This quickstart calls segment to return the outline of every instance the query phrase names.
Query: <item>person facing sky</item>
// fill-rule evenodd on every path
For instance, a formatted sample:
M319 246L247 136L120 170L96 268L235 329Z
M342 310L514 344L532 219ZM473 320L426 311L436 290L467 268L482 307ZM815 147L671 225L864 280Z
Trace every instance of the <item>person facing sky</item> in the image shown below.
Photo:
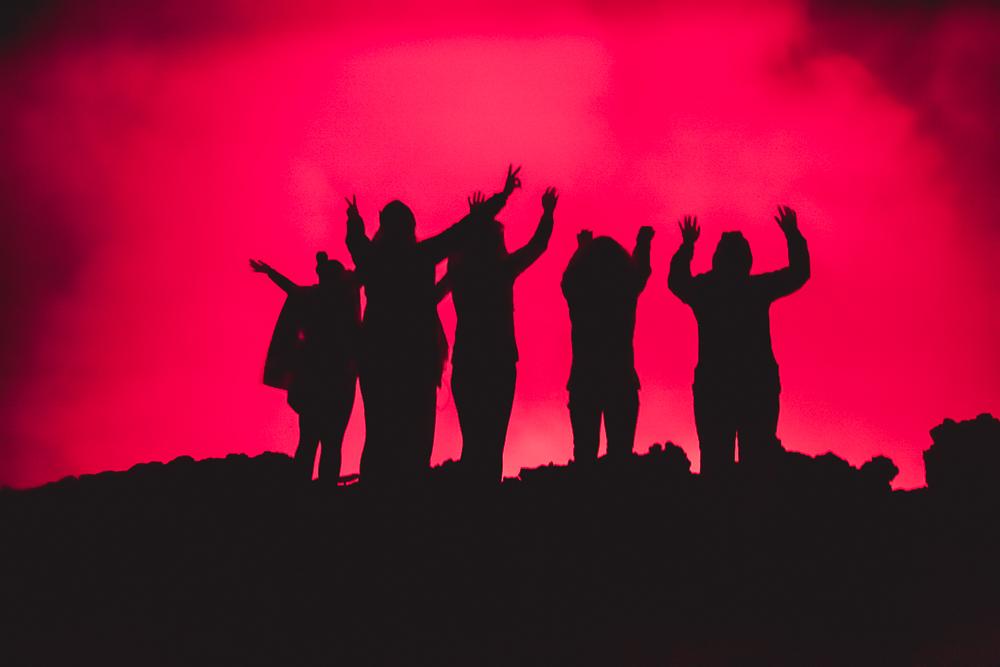
M533 236L524 246L509 254L504 241L504 225L490 217L478 223L449 257L447 273L439 284L439 295L451 290L457 318L453 357L452 388L462 436L461 464L468 480L493 484L501 479L504 446L513 403L518 355L514 326L514 284L517 278L540 257L547 247L553 231L553 214L558 198L555 188L548 188L542 197L543 212ZM483 203L482 195L478 193L469 199L471 215L480 216Z
M358 372L358 338L360 326L360 293L354 274L336 260L330 260L324 251L316 254L318 285L304 286L298 285L262 261L250 259L250 266L256 272L265 274L288 295L278 318L265 363L264 384L287 390L288 403L299 416L299 440L294 459L300 478L307 480L312 478L317 448L321 446L319 479L335 483L340 475L342 442L354 403Z
M607 456L620 461L632 453L638 416L638 392L640 385L635 366L633 341L638 297L645 287L651 273L650 248L654 233L652 227L644 226L640 230L631 256L620 243L609 237L593 238L591 231L585 230L578 235L578 247L563 275L561 287L568 305L571 322L572 364L568 385L570 414L574 443L574 460L578 463L594 462L597 458L602 415L607 436Z
M419 478L430 466L436 418L436 395L447 356L447 343L437 311L435 266L453 252L478 221L493 219L519 184L518 171L511 166L508 170L503 190L482 203L477 215L470 214L438 235L417 242L413 212L399 200L390 201L379 214L379 227L373 238L368 237L355 199L348 200L346 242L367 300L362 327L363 335L360 380L365 412L366 436L360 464L361 479L366 483L409 482Z
M751 276L752 256L749 244L740 232L725 232L717 245L709 272L692 277L690 264L700 232L696 217L686 216L680 226L682 243L671 260L668 282L669 289L693 310L698 326L698 358L693 387L695 419L701 454L701 473L712 476L731 468L735 461L737 437L740 462L756 467L771 461L783 451L776 436L780 388L778 368L772 349L769 310L774 301L801 288L810 276L810 260L806 241L799 230L795 210L780 205L775 220L786 237L789 261L787 268Z

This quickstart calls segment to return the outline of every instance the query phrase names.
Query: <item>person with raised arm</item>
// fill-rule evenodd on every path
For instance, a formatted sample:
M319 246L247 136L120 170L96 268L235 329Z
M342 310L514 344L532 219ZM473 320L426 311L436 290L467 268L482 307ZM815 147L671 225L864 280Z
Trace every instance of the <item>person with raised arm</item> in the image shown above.
M452 366L452 389L462 435L461 467L469 482L488 484L501 481L503 453L513 403L518 355L514 324L514 284L517 278L540 257L547 247L553 231L553 214L558 198L556 189L549 187L542 196L542 214L535 232L525 245L511 253L506 249L503 224L481 211L483 198L480 192L469 199L471 215L484 218L465 238L448 260L447 275L438 283L440 296L451 290L457 318Z
M360 373L361 389L365 412L366 435L360 471L362 481L373 484L408 482L419 479L430 466L436 418L436 395L447 356L447 343L437 311L438 293L435 283L435 266L454 251L477 223L495 217L515 189L520 187L519 170L510 166L502 190L479 205L475 211L436 236L418 242L415 232L415 218L411 210L399 200L390 201L379 213L379 227L372 239L368 237L355 199L348 200L346 241L367 300L362 326L363 340Z
M577 236L578 248L564 273L561 286L569 308L572 330L572 365L568 384L569 408L574 444L574 461L579 464L591 463L597 460L602 416L607 437L607 455L610 460L625 460L633 451L639 404L638 395L640 384L635 365L633 341L638 297L645 287L651 273L650 250L654 230L645 225L639 230L635 247L631 255L614 239L604 236L594 238L592 232L584 230Z
M712 476L729 469L735 464L736 442L738 437L740 462L756 468L771 463L783 451L776 434L779 411L780 380L771 342L769 308L774 301L801 288L810 276L810 261L806 241L799 230L795 210L780 205L775 220L786 238L789 262L787 268L751 276L752 255L749 244L740 232L724 232L713 255L712 270L693 277L690 266L700 231L696 217L686 216L679 225L683 242L671 260L668 286L675 295L692 309L698 324L698 359L693 386L695 419L701 455L701 473Z
M299 286L263 261L250 259L252 271L265 274L286 293L287 297L276 324L265 362L264 384L287 390L287 402L299 416L299 439L294 458L299 477L305 481L312 478L317 449L321 447L318 479L336 484L340 475L342 442L354 403L358 372L358 348L360 325L360 290L353 273L336 260L330 260L324 251L316 254L318 285Z

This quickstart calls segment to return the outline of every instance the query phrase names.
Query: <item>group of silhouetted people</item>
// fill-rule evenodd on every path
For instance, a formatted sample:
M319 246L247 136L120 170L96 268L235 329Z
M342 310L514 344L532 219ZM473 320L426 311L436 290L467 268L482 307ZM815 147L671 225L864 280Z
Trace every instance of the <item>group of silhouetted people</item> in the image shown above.
M251 260L253 270L267 274L288 296L277 321L265 364L264 383L287 390L289 404L299 415L300 434L295 460L302 477L311 479L317 447L321 446L320 479L339 478L342 443L359 379L367 428L359 475L367 484L394 485L419 479L430 466L436 416L436 396L448 355L448 342L436 309L439 301L451 292L457 317L452 367L452 389L463 439L460 466L469 481L485 484L499 482L516 381L518 355L514 325L514 282L545 252L552 234L558 194L553 187L543 193L541 220L528 243L511 253L506 249L503 225L495 218L520 184L519 169L509 167L503 189L489 198L477 193L468 199L469 214L438 235L418 242L414 213L401 201L391 201L380 212L378 230L369 238L354 198L348 200L346 245L356 267L352 272L320 251L317 256L318 285L300 287L263 262ZM780 206L776 219L788 242L789 266L778 271L750 276L752 257L747 240L738 232L724 232L713 256L712 271L692 277L690 265L700 230L694 217L680 223L682 243L671 261L668 288L694 311L699 331L699 358L694 384L695 417L704 474L714 475L734 465L738 438L741 463L762 466L783 450L776 436L780 386L770 338L769 309L771 302L800 288L809 277L809 254L793 210ZM616 240L583 230L561 281L572 325L572 364L568 386L575 462L596 462L603 417L609 459L622 460L633 452L639 405L633 342L638 298L651 275L650 252L653 228L643 226L631 254ZM435 283L437 264L447 259L447 272ZM361 315L360 288L365 289L366 307Z

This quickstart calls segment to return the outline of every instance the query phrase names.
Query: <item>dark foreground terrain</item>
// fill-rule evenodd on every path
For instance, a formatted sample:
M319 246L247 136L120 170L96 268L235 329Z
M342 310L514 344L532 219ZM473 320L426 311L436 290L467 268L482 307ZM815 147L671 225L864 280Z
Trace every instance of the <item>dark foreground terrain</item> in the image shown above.
M488 492L464 490L456 465L439 467L418 488L386 490L295 484L288 457L277 455L139 465L126 472L72 478L31 491L0 491L0 664L26 664L377 664L836 665L861 664L1000 665L1000 495L993 481L1000 472L1000 422L984 415L973 422L947 422L933 432L935 443L927 455L929 489L891 493L892 463L880 458L858 470L831 455L814 459L790 454L780 469L754 476L740 470L731 479L707 480L690 474L684 452L668 444L621 467L537 468Z

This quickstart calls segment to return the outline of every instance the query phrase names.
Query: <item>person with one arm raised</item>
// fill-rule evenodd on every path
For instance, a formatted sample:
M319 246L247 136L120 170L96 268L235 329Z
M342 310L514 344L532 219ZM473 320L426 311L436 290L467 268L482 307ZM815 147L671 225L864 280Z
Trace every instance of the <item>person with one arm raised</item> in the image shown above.
M287 402L299 416L299 439L294 458L299 477L305 481L312 478L317 448L321 447L319 479L335 484L340 475L342 442L354 403L358 371L358 348L360 325L360 293L354 274L336 260L330 260L324 251L316 254L318 285L299 286L261 260L249 260L252 271L266 275L288 295L276 324L265 362L264 384L287 390Z

